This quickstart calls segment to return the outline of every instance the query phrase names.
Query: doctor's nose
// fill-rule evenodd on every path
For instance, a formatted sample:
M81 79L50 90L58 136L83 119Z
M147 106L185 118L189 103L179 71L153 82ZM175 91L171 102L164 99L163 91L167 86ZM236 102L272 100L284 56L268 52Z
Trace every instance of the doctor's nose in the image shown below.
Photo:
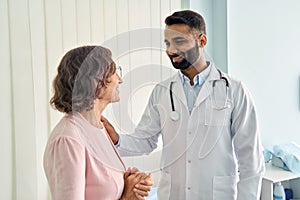
M172 48L168 48L167 47L166 52L169 56L176 55L177 55L179 51L175 48L170 49Z
M171 43L167 43L166 46L166 53L169 55L177 54L179 51L176 46Z

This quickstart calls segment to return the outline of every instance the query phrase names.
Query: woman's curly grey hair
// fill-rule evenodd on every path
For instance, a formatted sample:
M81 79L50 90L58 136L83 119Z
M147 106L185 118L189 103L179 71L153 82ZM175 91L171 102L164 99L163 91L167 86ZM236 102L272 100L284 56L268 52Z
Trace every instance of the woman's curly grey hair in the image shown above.
M80 112L85 110L87 111L92 109L94 105L94 101L96 98L100 98L103 92L103 88L109 83L109 77L113 75L116 70L116 66L111 57L111 52L109 49L99 46L83 46L71 50L66 53L62 59L58 67L56 76L53 82L53 86L54 94L50 101L50 105L59 111L65 113L69 113L73 111Z

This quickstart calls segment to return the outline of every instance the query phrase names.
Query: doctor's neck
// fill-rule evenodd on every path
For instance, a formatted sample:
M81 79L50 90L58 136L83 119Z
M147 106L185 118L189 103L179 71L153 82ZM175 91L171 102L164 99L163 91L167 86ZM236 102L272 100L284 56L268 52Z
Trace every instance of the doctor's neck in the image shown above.
M194 81L193 81L195 76L200 73L205 69L207 68L209 64L205 59L203 59L199 60L200 61L194 63L194 64L190 66L186 69L181 70L182 73L190 79L190 84L193 85L194 85Z

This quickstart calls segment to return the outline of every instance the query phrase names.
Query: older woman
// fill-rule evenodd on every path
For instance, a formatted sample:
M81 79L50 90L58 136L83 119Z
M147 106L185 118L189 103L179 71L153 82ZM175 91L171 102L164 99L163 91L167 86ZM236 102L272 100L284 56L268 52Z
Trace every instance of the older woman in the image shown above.
M50 187L51 194L53 200L108 200L119 199L123 200L132 199L143 199L151 189L152 183L150 175L140 172L136 169L129 170L125 171L125 166L120 157L106 131L101 121L102 112L109 103L119 101L119 96L118 85L122 82L121 78L116 72L116 66L111 57L111 52L107 49L100 46L83 46L69 51L62 59L58 67L58 73L55 78L53 83L54 95L50 102L53 107L59 111L65 114L53 130L49 138L44 155L44 168Z

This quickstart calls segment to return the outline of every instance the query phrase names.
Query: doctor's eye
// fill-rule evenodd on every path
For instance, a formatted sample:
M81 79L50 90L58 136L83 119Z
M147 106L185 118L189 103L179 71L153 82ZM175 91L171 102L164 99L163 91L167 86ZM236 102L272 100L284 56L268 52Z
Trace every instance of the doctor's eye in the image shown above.
M182 45L188 42L185 40L177 40L173 42L177 45Z
M165 42L165 46L168 47L170 46L170 42L166 41Z
M182 37L177 37L173 39L174 45L178 46L186 44L190 42L190 40L186 38Z

